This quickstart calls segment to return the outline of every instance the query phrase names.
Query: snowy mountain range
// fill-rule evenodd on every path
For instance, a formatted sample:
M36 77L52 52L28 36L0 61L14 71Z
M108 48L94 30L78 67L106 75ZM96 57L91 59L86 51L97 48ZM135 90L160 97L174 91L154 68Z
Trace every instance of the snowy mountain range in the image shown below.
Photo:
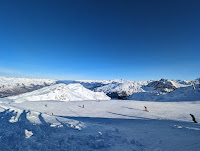
M163 101L200 100L200 95L198 81L174 80L162 79L158 80L142 81L136 81L119 79L115 80L60 80L60 81L45 79L34 79L18 78L14 78L0 77L0 97L15 96L19 99L24 100L28 99L29 100L44 100L71 100L69 101L78 100L100 100L98 99L109 100L111 96L111 98L116 99L126 99L152 101ZM25 93L33 91L33 93ZM96 93L100 91L102 93Z
M109 96L113 98L115 98L122 99L127 97L128 96L132 95L134 93L138 92L142 92L144 91L141 87L148 84L148 82L144 81L146 82L136 82L128 80L122 80L124 81L117 82L113 82L101 87L97 87L95 90L95 91L107 93L106 94Z
M200 100L200 91L198 83L193 85L191 81L179 80L174 80L160 79L162 80L154 81L153 81L147 85L142 87L142 88L144 91L140 93L138 92L133 94L128 97L128 99L148 101L181 101Z
M56 83L56 80L44 79L37 79L21 78L17 78L5 77L1 76L0 79L0 98L16 95L28 92L42 88L46 86L52 85Z
M121 99L139 100L152 101L185 101L196 100L200 100L200 91L198 82L196 81L177 80L159 79L161 80L140 81L137 82L129 80L121 80L109 81L105 82L104 80L104 84L105 85L94 88L93 90L99 92L103 92L105 93L112 98ZM82 83L85 81L81 81ZM88 82L87 80L86 83Z

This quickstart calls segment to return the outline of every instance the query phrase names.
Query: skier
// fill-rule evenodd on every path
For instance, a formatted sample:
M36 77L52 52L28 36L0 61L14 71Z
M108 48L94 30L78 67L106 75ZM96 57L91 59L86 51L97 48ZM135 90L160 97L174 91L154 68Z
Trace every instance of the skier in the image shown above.
M84 109L84 104L83 107Z
M144 105L145 111L149 112L148 111L146 105L145 107Z
M194 81L191 82L194 90L195 90L195 88Z
M194 123L198 123L195 118L193 114L190 114Z

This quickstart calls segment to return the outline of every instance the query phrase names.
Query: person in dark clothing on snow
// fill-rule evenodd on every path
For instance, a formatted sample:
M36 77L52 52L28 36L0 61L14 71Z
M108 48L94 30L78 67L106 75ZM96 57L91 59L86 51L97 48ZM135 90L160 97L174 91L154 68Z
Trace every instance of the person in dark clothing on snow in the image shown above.
M144 106L146 112L147 111L148 113L148 110L146 106Z
M193 114L190 114L190 116L191 116L194 123L198 123L195 118Z

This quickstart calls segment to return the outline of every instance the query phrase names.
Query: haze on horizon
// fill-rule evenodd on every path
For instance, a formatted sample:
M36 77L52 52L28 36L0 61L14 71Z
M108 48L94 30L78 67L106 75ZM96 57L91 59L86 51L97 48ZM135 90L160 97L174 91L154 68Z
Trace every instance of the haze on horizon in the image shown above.
M200 2L196 0L188 1L173 0L165 1L156 0L150 1L146 0L138 1L107 0L97 1L87 0L83 1L79 0L71 1L60 0L56 1L50 0L37 1L33 0L28 1L24 0L16 1L12 0L10 1L0 1L0 50L1 54L0 65L0 75L18 77L42 78L65 79L73 80L78 79L89 79L93 80L112 79L148 80L161 78L193 80L200 76L200 58L200 27L200 8L199 10Z

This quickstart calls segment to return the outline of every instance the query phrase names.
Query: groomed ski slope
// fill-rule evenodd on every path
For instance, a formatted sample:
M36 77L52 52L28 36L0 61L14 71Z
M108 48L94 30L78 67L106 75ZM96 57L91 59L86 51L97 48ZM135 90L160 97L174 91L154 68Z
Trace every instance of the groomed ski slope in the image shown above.
M1 150L48 150L71 150L75 151L79 150L86 151L90 150L111 151L118 151L123 150L130 151L134 150L139 151L147 151L151 150L160 151L170 151L174 150L179 151L187 151L189 150L196 151L200 150L200 124L193 124L189 114L191 113L196 116L196 120L200 122L200 114L199 110L200 106L200 101L180 102L154 102L127 100L91 101L75 101L71 102L55 101L28 101L20 103L14 103L10 100L4 99L0 99L0 137ZM144 111L144 105L148 108L149 112Z

